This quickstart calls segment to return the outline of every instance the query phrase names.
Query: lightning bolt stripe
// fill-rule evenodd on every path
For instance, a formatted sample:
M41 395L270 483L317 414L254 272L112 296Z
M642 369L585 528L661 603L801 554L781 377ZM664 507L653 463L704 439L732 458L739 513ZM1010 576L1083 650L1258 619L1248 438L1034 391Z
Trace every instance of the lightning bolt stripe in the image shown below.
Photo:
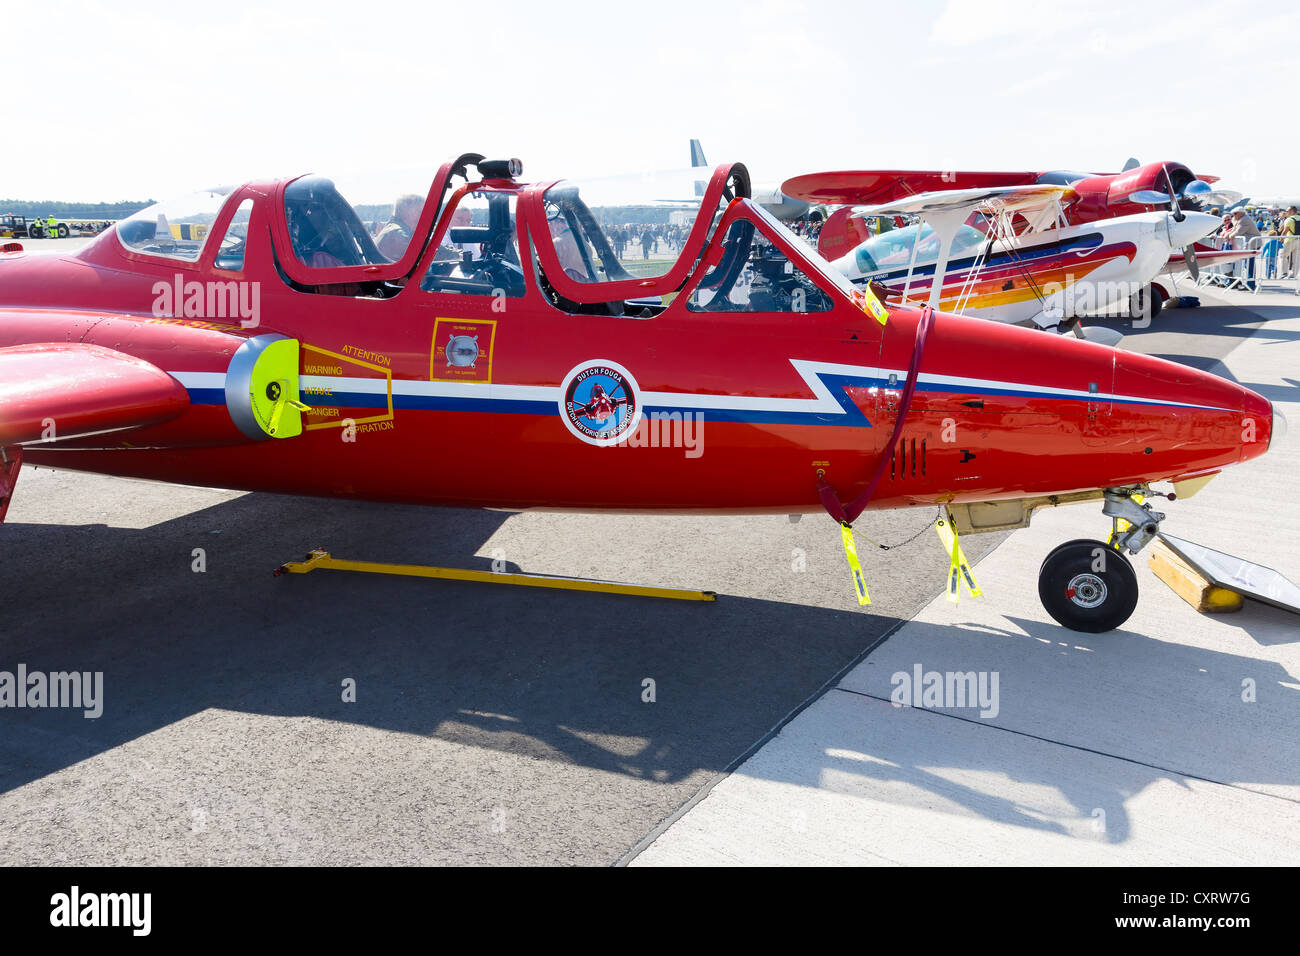
M907 371L790 359L814 397L794 398L703 393L642 391L640 398L647 413L699 412L716 421L777 424L872 426L846 390L851 387L901 390ZM560 387L392 379L393 408L540 415L559 415ZM1234 411L1218 407L1140 396L935 373L920 374L917 392L983 395ZM332 389L332 394L301 394L302 402L317 407L387 408L389 380L305 375L300 377L300 388ZM225 405L225 373L171 372L188 390L195 405Z

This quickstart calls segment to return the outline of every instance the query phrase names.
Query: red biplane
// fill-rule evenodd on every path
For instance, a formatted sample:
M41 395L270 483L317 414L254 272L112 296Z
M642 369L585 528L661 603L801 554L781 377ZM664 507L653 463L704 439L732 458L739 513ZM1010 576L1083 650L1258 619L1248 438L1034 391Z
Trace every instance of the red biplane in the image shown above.
M519 182L520 164L467 154L439 168L422 196L402 196L380 211L347 201L333 180L315 175L214 190L145 209L73 254L30 255L8 244L0 262L0 519L23 462L223 488L449 506L597 511L742 514L827 512L847 529L865 507L939 506L941 537L952 532L1019 527L1037 507L1096 499L1117 525L1112 559L1097 566L1094 542L1069 542L1047 557L1038 586L1051 615L1073 629L1106 630L1125 620L1136 602L1136 580L1124 553L1146 545L1163 517L1144 500L1151 482L1196 480L1263 453L1282 420L1258 393L1196 369L1075 339L923 310L889 309L855 289L748 197L748 174L739 163L716 168L680 250L668 258L619 259L580 184Z
M1222 206L1241 198L1241 194L1212 187L1219 177L1195 175L1187 165L1174 162L1139 163L1130 159L1124 170L1110 175L1059 170L1046 172L1010 171L860 170L811 173L794 177L782 183L781 192L795 199L843 207L829 216L819 235L818 251L832 262L870 237L864 223L854 215L852 206L891 204L921 193L978 188L1037 185L1053 185L1070 187L1061 203L1065 215L1072 226L1169 207L1177 217L1184 210L1207 211L1214 205ZM1253 252L1188 245L1181 256L1171 256L1169 267L1175 270L1181 264L1196 278L1201 264L1221 265L1252 256ZM1157 284L1155 291L1168 299L1169 292Z

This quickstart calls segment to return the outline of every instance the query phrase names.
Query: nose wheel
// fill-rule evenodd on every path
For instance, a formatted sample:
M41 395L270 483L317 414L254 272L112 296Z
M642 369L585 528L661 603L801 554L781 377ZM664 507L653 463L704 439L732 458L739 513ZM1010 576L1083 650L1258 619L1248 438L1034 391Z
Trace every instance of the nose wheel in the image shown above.
M1049 553L1040 569L1038 586L1041 603L1053 619L1068 629L1090 633L1104 632L1119 627L1129 618L1136 606L1138 595L1136 574L1126 556L1098 540L1077 539L1062 544Z

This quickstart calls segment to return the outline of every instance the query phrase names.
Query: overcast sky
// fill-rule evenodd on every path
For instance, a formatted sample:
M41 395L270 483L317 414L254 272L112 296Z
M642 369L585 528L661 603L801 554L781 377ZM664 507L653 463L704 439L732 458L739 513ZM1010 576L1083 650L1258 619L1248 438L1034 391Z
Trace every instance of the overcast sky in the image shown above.
M268 4L3 0L0 27L9 59L0 111L0 197L83 201L162 198L196 188L260 176L430 165L465 151L523 158L526 177L593 175L683 165L690 137L702 138L709 161L742 160L760 183L831 168L1073 169L1116 172L1127 158L1179 160L1257 198L1300 194L1300 8L1272 0L1162 3L1114 0L908 0L904 2L565 2L424 4L349 0Z

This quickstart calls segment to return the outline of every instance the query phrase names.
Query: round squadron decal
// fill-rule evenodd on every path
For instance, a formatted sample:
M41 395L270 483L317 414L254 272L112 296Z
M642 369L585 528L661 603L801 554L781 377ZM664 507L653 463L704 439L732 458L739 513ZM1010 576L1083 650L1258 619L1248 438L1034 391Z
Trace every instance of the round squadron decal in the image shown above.
M595 360L578 366L569 373L561 387L560 410L561 419L570 432L583 441L598 446L617 445L638 427L642 413L638 386L629 372L617 363Z

